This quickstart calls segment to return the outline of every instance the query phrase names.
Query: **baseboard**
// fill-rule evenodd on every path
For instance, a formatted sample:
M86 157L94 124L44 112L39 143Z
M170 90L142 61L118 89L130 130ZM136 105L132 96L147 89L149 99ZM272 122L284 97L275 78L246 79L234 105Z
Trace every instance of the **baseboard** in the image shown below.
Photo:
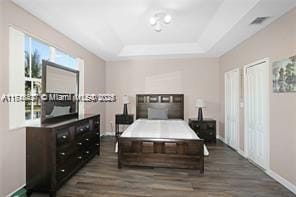
M236 151L242 156L245 158L247 158L247 156L245 152L243 150L239 149Z
M224 143L225 143L225 139L222 137L218 135L218 136L215 137L220 140Z
M5 196L7 197L11 197L14 193L23 188L27 185L25 184L21 186L17 188L17 189L10 193Z
M271 170L267 170L265 171L267 175L268 175L275 180L284 186L289 190L295 194L296 194L296 185L293 184L284 178L279 175L275 172Z
M100 135L102 136L115 136L115 133L113 132L105 132Z

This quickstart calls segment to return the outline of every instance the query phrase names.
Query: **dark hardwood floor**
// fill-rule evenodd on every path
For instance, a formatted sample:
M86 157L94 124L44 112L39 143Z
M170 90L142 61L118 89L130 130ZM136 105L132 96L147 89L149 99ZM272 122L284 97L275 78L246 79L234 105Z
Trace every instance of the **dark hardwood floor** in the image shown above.
M205 172L203 176L196 170L187 170L175 169L157 168L153 169L149 168L130 168L124 167L121 169L117 169L117 155L114 151L114 138L106 137L102 139L101 156L95 158L82 169L59 190L57 195L61 197L67 197L84 196L88 197L101 196L201 196L221 196L225 197L230 196L241 196L245 197L256 196L276 197L283 196L296 196L279 184L234 151L220 142L215 145L209 145L208 147L210 154L209 158L205 158Z

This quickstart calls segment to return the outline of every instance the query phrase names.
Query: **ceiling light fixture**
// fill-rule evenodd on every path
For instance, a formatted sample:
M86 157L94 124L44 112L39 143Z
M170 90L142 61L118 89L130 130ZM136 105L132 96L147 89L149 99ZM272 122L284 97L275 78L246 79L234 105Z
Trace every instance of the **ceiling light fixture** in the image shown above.
M171 21L172 17L171 16L167 14L164 18L164 22L167 24L169 24Z
M165 12L159 12L155 14L150 18L150 22L151 26L155 26L154 30L157 32L161 32L162 30L162 24L168 24L170 23L172 19L171 15L170 15Z

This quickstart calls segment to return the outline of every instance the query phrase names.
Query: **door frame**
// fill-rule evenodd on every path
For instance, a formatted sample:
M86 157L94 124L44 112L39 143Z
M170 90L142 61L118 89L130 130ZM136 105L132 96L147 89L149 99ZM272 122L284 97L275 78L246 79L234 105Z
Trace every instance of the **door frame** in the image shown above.
M247 71L248 68L265 62L265 70L267 78L267 79L265 83L266 90L267 88L266 95L267 100L266 107L266 121L265 125L266 131L266 152L267 160L264 165L263 167L266 171L270 170L270 71L269 66L270 68L270 62L269 58L264 58L251 63L244 66L244 150L246 158L249 158L248 147L248 141L247 122L248 121L247 116L247 107L246 103L247 99L247 81L246 77Z
M230 70L224 73L224 91L225 99L224 104L225 108L225 112L224 116L225 120L224 119L225 123L224 129L225 133L225 142L230 146L228 142L227 139L229 133L226 128L227 118L227 114L228 110L226 106L228 105L227 103L226 96L227 92L226 91L226 86L225 81L226 83L226 77L227 73L231 72L235 72L235 70L238 74L238 91L236 96L238 97L238 106L237 114L236 114L238 118L237 131L238 131L237 136L236 142L236 147L233 147L231 146L233 148L237 151L239 151L240 143L240 70L239 68L235 68L235 69Z

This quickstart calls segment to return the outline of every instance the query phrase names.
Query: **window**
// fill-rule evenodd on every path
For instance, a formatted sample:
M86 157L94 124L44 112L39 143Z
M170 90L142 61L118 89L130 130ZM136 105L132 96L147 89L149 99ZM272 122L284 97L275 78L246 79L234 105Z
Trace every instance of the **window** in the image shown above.
M41 86L42 64L42 60L49 60L50 56L50 47L43 43L28 36L25 36L25 94L35 96L41 93ZM36 119L40 118L41 112L41 103L39 99L35 99L31 100L26 100L25 105L25 120L29 120Z
M64 53L65 52L62 52L58 50L56 50L55 55L55 63L66 66L73 69L78 70L77 66L76 59L69 55Z
M25 95L32 95L32 99L37 97L33 97L39 95L41 92L42 60L48 60L67 67L78 70L77 66L76 59L71 56L48 45L42 42L27 35L25 35L24 42L24 51L25 59L24 57L25 73ZM41 103L40 99L31 100L25 101L25 120L27 121L32 120L39 119L41 115Z

